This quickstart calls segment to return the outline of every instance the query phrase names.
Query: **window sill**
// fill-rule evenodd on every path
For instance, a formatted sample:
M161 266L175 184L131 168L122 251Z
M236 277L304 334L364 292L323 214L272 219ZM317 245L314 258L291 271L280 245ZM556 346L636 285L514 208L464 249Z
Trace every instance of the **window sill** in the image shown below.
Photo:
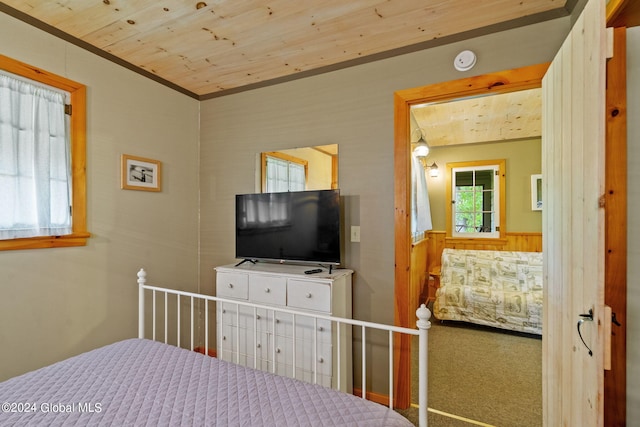
M46 248L67 247L86 246L87 239L91 236L89 232L79 232L68 235L62 236L50 236L27 238L4 240L0 241L0 251L7 250L13 250L36 249Z

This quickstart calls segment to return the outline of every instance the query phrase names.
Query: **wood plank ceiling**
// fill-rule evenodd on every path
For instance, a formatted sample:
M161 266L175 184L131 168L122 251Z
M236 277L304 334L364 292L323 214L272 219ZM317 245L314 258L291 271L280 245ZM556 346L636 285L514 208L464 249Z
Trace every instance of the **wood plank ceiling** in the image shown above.
M417 142L421 135L430 147L444 146L473 143L505 141L529 138L541 138L542 114L541 88L487 96L476 97L441 103L436 103L412 106L411 111L412 118L411 129L412 142Z
M281 0L2 0L0 10L124 65L198 99L205 99L412 51L481 34L568 15L576 2L571 0L315 0Z

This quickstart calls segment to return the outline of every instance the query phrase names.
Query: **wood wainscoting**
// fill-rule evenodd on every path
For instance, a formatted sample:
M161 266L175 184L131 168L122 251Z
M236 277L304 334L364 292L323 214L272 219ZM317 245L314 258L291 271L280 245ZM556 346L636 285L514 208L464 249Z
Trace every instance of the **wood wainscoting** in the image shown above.
M411 248L410 294L411 301L408 301L410 307L418 307L423 302L427 301L427 287L429 278L428 274L429 268L428 269L429 251L431 240L426 236L422 240L412 243Z

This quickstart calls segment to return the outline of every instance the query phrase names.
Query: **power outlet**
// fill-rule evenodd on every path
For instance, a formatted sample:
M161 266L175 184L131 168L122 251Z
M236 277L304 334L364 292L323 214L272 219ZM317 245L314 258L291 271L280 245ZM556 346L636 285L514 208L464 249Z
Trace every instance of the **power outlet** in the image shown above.
M351 242L360 242L360 226L351 226L351 232L350 234L351 238Z

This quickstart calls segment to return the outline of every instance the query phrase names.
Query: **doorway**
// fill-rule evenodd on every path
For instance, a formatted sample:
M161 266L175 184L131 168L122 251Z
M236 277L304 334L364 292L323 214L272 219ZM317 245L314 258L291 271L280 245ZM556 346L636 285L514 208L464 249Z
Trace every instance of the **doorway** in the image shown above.
M543 231L547 236L544 253L545 276L554 284L545 293L545 324L543 354L543 399L545 424L603 425L608 413L612 413L611 396L625 404L624 380L616 383L619 393L603 394L604 370L610 358L611 307L605 306L605 290L610 297L608 286L625 290L625 280L604 286L605 272L624 264L605 257L604 253L627 252L624 240L604 243L604 236L611 227L605 227L604 214L623 214L620 203L608 204L617 191L626 203L626 182L615 182L603 160L621 151L625 147L613 149L605 144L605 136L620 135L625 120L625 114L615 114L627 107L623 98L618 99L619 105L605 105L605 95L626 85L624 75L604 66L607 50L604 3L589 0L543 78L544 103L543 158L546 198L543 216ZM395 209L396 253L395 288L396 306L395 319L397 324L409 325L412 309L406 303L411 290L406 279L410 271L407 219L410 213L408 164L408 129L410 104L428 99L446 99L504 90L504 86L531 86L531 78L539 83L544 71L526 77L520 73L533 70L536 66L399 92L395 96ZM401 342L397 352L396 383L400 405L408 402L407 384L410 368L406 364L411 342ZM576 331L575 322L584 315L589 319L587 342ZM627 303L625 292L615 301ZM624 354L615 354L613 359L625 360ZM624 70L624 60L615 69ZM627 140L621 134L624 146Z
M411 283L411 227L409 221L411 213L410 190L411 186L410 169L410 109L412 105L491 94L505 93L541 87L542 79L549 64L540 64L532 66L458 80L450 82L396 92L395 97L394 165L395 171L395 291L396 309L395 318L396 324L411 328L415 322L414 306L413 302L418 291ZM410 404L410 355L411 343L409 339L400 341L395 358L396 364L396 406L405 407Z
M411 210L411 201L409 197L411 185L410 178L410 112L413 105L495 94L499 94L539 88L548 64L541 64L532 66L439 84L397 92L395 96L395 186L396 214L395 219L396 239L395 243L396 251L395 289L396 301L396 324L411 327L414 320L413 308L411 304L417 291L416 286L411 284L411 230L408 220ZM395 357L397 370L396 381L397 406L401 407L410 403L409 374L406 368L409 364L411 342L400 342L400 349Z
M626 271L625 255L626 251L626 228L618 225L626 223L626 170L619 165L619 159L626 156L626 116L618 113L626 108L625 92L626 88L624 29L615 30L614 57L607 64L607 135L605 175L606 192L600 198L600 206L606 206L606 255L604 269L606 276L606 303L623 318L622 323L613 335L611 342L611 363L613 371L608 371L605 376L604 417L607 425L623 425L625 421L625 394L626 355L620 349L625 349L626 285L626 276L616 273ZM395 273L396 323L411 327L413 320L413 305L407 304L414 289L407 285L411 267L409 241L410 229L407 219L410 212L410 201L406 196L411 184L408 172L409 158L409 110L412 105L428 101L439 102L444 100L487 93L498 93L539 86L548 64L535 66L397 92L395 96L395 181L396 269ZM407 389L410 371L406 361L410 351L410 342L400 342L400 349L396 354L396 381L398 405L409 404L410 393ZM593 400L575 393L566 400L564 415L575 417L592 410L599 414L591 420L596 421L602 414L602 409L593 405ZM608 321L600 306L596 305L598 312L598 325ZM546 397L545 403L554 409L559 395ZM547 419L558 419L559 413L547 410ZM550 353L543 353L543 360L550 364ZM549 398L556 403L549 404ZM589 372L595 376L597 371Z

